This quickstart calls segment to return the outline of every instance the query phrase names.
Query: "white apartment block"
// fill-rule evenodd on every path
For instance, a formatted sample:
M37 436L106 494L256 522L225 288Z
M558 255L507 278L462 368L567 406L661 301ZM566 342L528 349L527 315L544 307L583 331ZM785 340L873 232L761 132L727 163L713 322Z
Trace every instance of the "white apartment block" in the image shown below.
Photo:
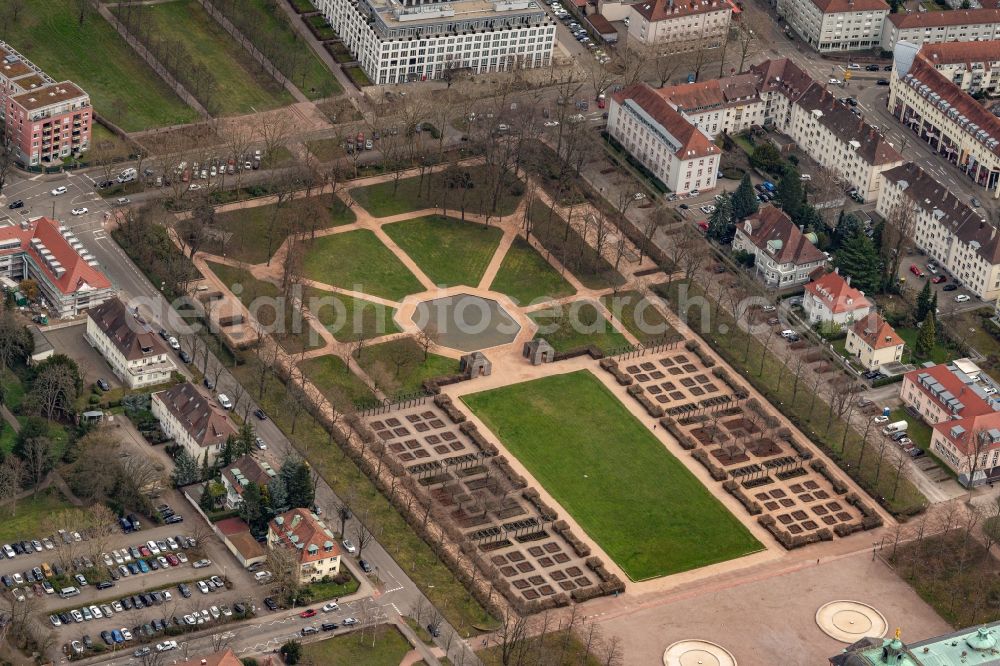
M168 381L176 367L171 358L168 348L146 323L135 316L117 296L88 311L86 337L89 343L101 353L118 379L129 389L137 389L162 384Z
M891 14L885 22L881 37L881 49L888 51L894 50L897 44L903 41L917 45L932 43L986 41L1000 39L1000 9L957 9L950 11L941 11Z
M777 0L777 11L804 41L820 52L851 51L869 49L880 44L884 23L891 7L882 0Z
M672 191L682 195L713 189L716 184L721 151L704 132L688 121L665 100L661 91L644 84L636 84L612 96L607 127L610 135Z
M680 51L699 45L710 48L721 46L726 38L732 13L732 6L724 0L651 0L632 4L629 9L628 39L647 44L668 44Z
M341 552L333 532L318 516L303 508L295 508L272 519L268 527L267 544L270 549L283 548L289 550L298 565L300 582L307 583L335 576L340 572Z
M1000 120L980 104L954 82L955 71L940 71L933 60L934 55L946 52L941 45L923 46L918 53L913 45L901 43L896 48L894 69L890 81L890 92L887 107L894 117L979 186L991 191L994 198L1000 198ZM961 45L967 49L980 51L971 62L990 63L1000 59L1000 41Z
M754 215L747 218L737 225L732 245L734 251L745 251L755 256L754 275L768 286L781 289L807 283L815 274L823 272L827 258L813 243L811 239L799 229L783 211L770 205L765 205Z
M550 66L557 27L542 7L532 0L460 0L420 3L409 0L318 0L315 5L327 18L374 84L393 84L441 78L449 70L464 69L475 73Z
M818 163L832 170L845 182L856 188L865 201L875 200L881 183L879 173L902 163L902 158L879 132L852 113L852 109L787 59L766 61L752 68L746 73L722 79L667 87L650 93L647 105L653 105L662 100L685 121L712 139L722 132L735 133L756 125L770 126L789 136ZM638 150L650 153L656 141L640 146Z
M928 44L921 47L921 57L961 90L970 94L984 93L990 96L996 96L1000 85L1000 40L987 42L952 42L940 44Z
M216 404L197 387L189 382L185 382L166 390L151 394L151 412L159 421L164 434L186 449L189 454L200 462L207 451L210 464L217 458L226 440L238 433L224 410Z
M980 212L964 203L934 176L925 172L913 162L883 173L884 182L877 206L878 213L887 219L900 206L912 207L915 222L912 240L917 247L935 260L966 288L983 300L992 301L1000 297L1000 235L995 225L987 221Z

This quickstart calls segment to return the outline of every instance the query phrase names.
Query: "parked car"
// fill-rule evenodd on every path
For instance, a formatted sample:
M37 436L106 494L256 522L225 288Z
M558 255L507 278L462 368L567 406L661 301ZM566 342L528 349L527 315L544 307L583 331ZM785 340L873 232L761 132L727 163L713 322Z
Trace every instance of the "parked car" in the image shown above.
M944 291L954 291L958 289L958 286L955 284L947 284L941 289Z
M218 403L225 409L230 411L233 407L233 403L226 394L219 393L218 396Z
M111 387L107 381L103 378L99 378L96 383L97 387L102 391L109 391Z
M348 553L353 554L357 551L356 546L348 539L344 539L342 542L343 547Z
M24 204L23 200L18 199L11 202L8 206L9 209L14 209L23 208Z
M947 281L947 277L946 277L942 275L935 275L931 280L931 282L935 284L939 284Z
M64 194L68 191L66 186L60 186L51 190L50 193L53 196L58 196Z
M963 303L967 302L971 300L970 296L963 294L959 295L956 295L954 298L955 302L959 303Z
M257 419L265 422L268 418L266 414L262 409L258 407L253 411L254 415Z
M911 264L909 269L911 273L920 278L924 277L923 271L915 264Z

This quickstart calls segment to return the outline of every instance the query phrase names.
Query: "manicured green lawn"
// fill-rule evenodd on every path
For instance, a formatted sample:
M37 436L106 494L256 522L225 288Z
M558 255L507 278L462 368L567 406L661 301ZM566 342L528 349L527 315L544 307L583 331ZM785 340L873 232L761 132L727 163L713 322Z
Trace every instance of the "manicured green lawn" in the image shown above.
M593 304L587 301L575 301L568 304L554 306L529 314L540 327L535 336L545 338L557 352L568 351L591 345L605 351L629 345L629 341L605 319Z
M238 297L264 328L264 332L273 332L281 345L288 353L297 353L305 349L312 349L324 346L324 341L312 328L293 308L291 304L279 299L281 291L275 284L257 279L248 272L240 268L213 262L206 262L209 268L231 289L238 284Z
M625 327L634 336L643 343L666 338L671 339L679 339L679 335L660 312L652 305L646 297L636 291L623 291L615 295L608 295L601 298L601 302Z
M322 390L325 397L334 404L340 406L349 406L358 402L370 400L374 397L369 388L355 375L351 372L340 358L334 355L327 355L302 361L299 366L308 378Z
M320 99L342 92L342 88L333 74L317 56L309 45L301 39L290 24L284 10L278 5L267 0L244 0L239 6L239 10L245 14L244 21L248 21L259 30L259 34L266 35L267 44L263 45L262 49L279 69L303 94L311 99ZM273 57L282 54L292 54L287 57Z
M87 92L97 110L127 131L192 122L198 118L197 113L183 102L134 52L108 23L93 11L88 12L82 27L77 20L77 3L73 0L26 0L15 24L7 25L0 36L56 80L71 80Z
M730 512L640 423L590 371L579 371L465 396L461 398L504 444L633 580L644 580L720 562L760 550L762 546Z
M0 543L8 543L14 540L21 540L35 538L41 533L40 527L44 525L48 517L59 511L74 508L62 496L59 492L53 489L40 492L34 500L30 496L17 502L13 508L9 505L0 506Z
M383 625L377 629L376 638L373 645L371 632L354 632L318 642L305 644L303 648L303 664L363 664L367 666L397 666L411 648L410 644L393 625Z
M373 85L370 79L364 71L364 70L359 67L345 67L344 72L355 82L361 87Z
M900 327L895 329L898 335L904 340L905 346L905 362L915 362L913 357L919 332L918 328L908 328ZM927 360L933 361L936 364L945 363L953 354L946 345L942 344L939 340L935 345L929 357L920 361ZM938 321L939 328L942 324Z
M354 214L339 197L328 194L307 198L295 199L283 204L281 209L277 211L277 204L272 204L219 213L215 217L217 229L223 234L204 244L201 249L206 252L253 264L264 263L278 248L293 228L299 232L315 231L351 223L356 219Z
M442 202L447 204L449 210L457 211L461 210L461 190L443 186L443 171L422 177L401 178L394 184L392 180L350 190L351 197L375 217L386 217L423 209L440 207ZM472 213L484 213L492 203L490 190L485 182L485 169L473 168L467 172L472 186L466 190L466 211ZM520 181L513 181L501 190L496 214L509 215L516 209L521 197Z
M338 341L347 342L362 339L366 340L400 331L393 318L397 310L374 302L316 289L310 289L306 298L306 304L321 324L327 328Z
M423 351L413 339L407 337L363 348L358 361L372 379L380 384L379 388L389 395L395 395L414 392L421 389L421 385L424 379L458 373L458 360L430 353L425 361Z
M567 233L567 222L550 207L537 199L530 205L529 214L533 224L533 233L538 241L569 270L573 272L585 287L598 289L610 287L624 283L624 279L604 257L600 255L571 226Z
M440 286L466 285L477 287L500 242L502 231L497 228L437 215L432 215L387 225L383 229L418 265L433 282Z
M423 287L417 279L370 230L357 230L318 238L310 245L303 263L304 275L308 278L340 288L368 293L393 300L399 300L412 293L423 291Z
M545 300L567 296L573 294L575 290L544 257L519 235L509 248L493 281L491 289L509 296L519 304L524 305Z
M260 69L254 60L193 0L176 0L166 3L146 6L144 20L152 32L161 38L181 45L193 62L202 64L212 76L211 86L202 92L200 101L212 110L214 106L222 115L243 114L280 107L293 102L291 95Z

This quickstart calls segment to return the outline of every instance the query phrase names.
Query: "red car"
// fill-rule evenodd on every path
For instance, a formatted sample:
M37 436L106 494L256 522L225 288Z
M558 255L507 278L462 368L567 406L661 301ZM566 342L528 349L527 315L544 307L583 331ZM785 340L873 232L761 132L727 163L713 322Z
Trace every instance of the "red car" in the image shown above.
M311 618L317 615L317 611L314 609L308 609L299 614L301 618Z
M145 557L150 557L151 553L147 546L143 545L139 546L139 550L142 556Z
M909 271L918 277L924 277L924 274L918 266L914 264L911 264Z
M947 278L945 276L941 275L937 275L931 279L931 282L935 284L939 284L945 282L946 282Z
M709 225L707 221L703 220L697 223L697 225L703 232L707 232L709 228Z
M167 554L166 558L171 567L179 566L180 562L178 558L172 554Z

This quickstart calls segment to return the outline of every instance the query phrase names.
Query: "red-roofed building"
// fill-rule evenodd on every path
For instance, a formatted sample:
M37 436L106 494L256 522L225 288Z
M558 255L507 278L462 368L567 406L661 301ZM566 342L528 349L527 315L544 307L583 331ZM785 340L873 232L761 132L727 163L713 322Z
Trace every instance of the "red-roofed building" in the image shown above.
M950 363L914 370L904 375L899 396L908 408L921 416L932 428L930 449L956 472L959 482L968 487L995 481L1000 477L1000 402L994 396L1000 395L997 384L968 359L960 359Z
M629 40L647 44L669 43L680 51L685 50L687 45L714 48L720 46L728 32L733 7L724 0L647 0L630 5L628 31Z
M818 272L822 272L826 262L826 257L783 211L770 205L764 205L757 213L738 224L732 246L734 250L747 252L755 255L755 275L771 287L784 288L806 283Z
M881 46L885 51L892 51L898 42L903 41L917 45L933 43L967 43L1000 39L1000 10L993 8L979 8L977 9L957 9L950 11L919 12L890 14L883 28Z
M803 40L822 53L844 51L868 50L879 45L884 23L890 11L889 5L883 0L777 0L777 11Z
M848 354L854 355L865 368L874 371L886 364L900 361L902 357L904 342L891 326L876 312L872 312L865 317L856 321L854 325L849 328L845 344L845 349Z
M865 297L864 292L850 286L850 277L845 278L837 272L832 272L819 278L806 285L802 306L811 324L820 323L844 326L867 317L873 304Z
M270 548L284 548L292 551L300 569L300 580L304 582L317 581L326 576L334 576L339 573L341 552L333 533L316 515L303 508L295 508L270 520L268 527L267 543Z
M114 293L111 283L98 267L98 263L71 231L54 220L44 217L0 228L0 275L16 281L31 279L36 281L45 304L57 317L74 316L111 298Z
M214 529L221 536L227 547L245 569L255 564L266 561L267 553L263 546L253 537L247 523L239 517L229 517L213 524Z
M672 191L686 196L696 190L705 191L715 188L721 151L706 134L690 122L667 102L661 91L644 84L636 84L612 95L607 128L610 135Z
M198 657L182 662L174 662L174 666L242 666L243 662L237 657L231 648L228 648L224 651Z

